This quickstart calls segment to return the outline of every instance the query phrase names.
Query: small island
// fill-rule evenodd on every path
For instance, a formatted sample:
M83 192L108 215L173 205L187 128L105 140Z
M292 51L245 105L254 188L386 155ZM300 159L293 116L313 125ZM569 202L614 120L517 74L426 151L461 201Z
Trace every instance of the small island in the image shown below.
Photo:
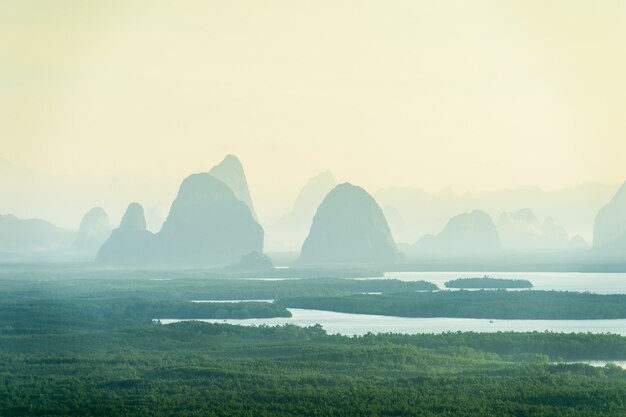
M445 287L448 288L471 289L501 289L524 288L532 288L533 284L529 280L515 279L505 279L493 278L485 275L481 279L480 277L470 278L460 278L450 281L445 282Z

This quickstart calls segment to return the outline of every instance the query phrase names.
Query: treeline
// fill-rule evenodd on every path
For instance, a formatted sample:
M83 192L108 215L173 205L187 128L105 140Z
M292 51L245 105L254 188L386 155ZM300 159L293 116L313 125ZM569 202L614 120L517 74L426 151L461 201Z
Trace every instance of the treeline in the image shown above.
M296 267L249 271L225 268L207 269L168 269L164 268L154 269L114 268L96 268L92 262L79 263L71 262L66 264L60 263L30 263L3 263L0 272L0 280L9 279L30 279L34 277L53 276L66 279L97 279L120 280L136 279L140 277L146 279L222 279L226 278L231 279L245 278L294 279L341 278L382 278L384 274L383 270L366 267L340 267L334 268Z
M119 271L121 277L129 276L124 279L114 276L110 278L103 278L100 272L87 273L87 279L75 279L43 273L26 274L18 279L0 280L0 296L20 296L40 298L58 298L63 299L81 297L124 298L134 297L139 298L192 300L267 299L298 296L334 296L373 292L393 293L438 290L437 286L429 282L421 281L404 281L389 279L365 279L331 278L270 280L252 279L216 279L203 277L202 272L197 272L195 277L179 277L177 272L168 275L165 271L157 275L144 271L138 271L134 274Z
M98 329L151 323L153 319L206 319L291 317L291 313L282 305L275 303L254 302L236 303L197 303L175 300L162 300L127 298L67 299L63 300L53 299L15 298L0 299L0 333L26 333L34 331L50 332L68 328Z
M441 317L464 318L572 320L597 319L626 319L626 295L604 295L585 293L546 291L465 291L461 290L426 293L405 293L374 295L353 295L341 297L297 297L280 299L281 303L289 308L315 309L348 313L383 315L405 317Z
M409 335L399 334L365 335L360 338L361 343L378 343L385 341L395 344L407 344L449 353L459 352L463 353L465 348L470 348L478 351L493 353L504 359L516 361L535 360L543 356L550 361L605 360L614 360L619 361L626 360L626 337L614 334L570 333L542 332L504 332L488 333L466 332L450 332L438 334L421 334Z
M622 416L626 406L626 372L613 366L595 368L585 365L550 365L545 350L559 349L570 344L585 346L592 352L598 344L623 345L623 337L600 335L569 335L540 333L479 335L475 334L456 334L407 336L387 335L355 337L329 336L318 326L307 328L292 326L268 327L246 327L195 322L183 322L171 325L152 324L126 328L95 330L68 329L54 334L0 335L0 407L3 416L206 416L379 415L384 416L443 415L466 416L538 415L561 416ZM509 350L528 354L516 363Z

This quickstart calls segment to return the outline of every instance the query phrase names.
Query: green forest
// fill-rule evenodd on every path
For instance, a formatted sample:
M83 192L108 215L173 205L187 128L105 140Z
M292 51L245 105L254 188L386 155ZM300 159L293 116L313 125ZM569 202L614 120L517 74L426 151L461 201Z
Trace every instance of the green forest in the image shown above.
M517 279L501 279L484 276L485 277L467 278L460 278L445 282L444 284L446 288L478 289L496 289L519 288L532 288L533 286L531 282L527 280Z
M192 303L181 298L199 291L203 298L213 292L223 298L240 289L250 298L261 299L271 290L283 295L312 289L316 294L333 294L332 300L355 299L402 299L396 292L375 296L359 295L365 285L382 293L388 284L394 292L403 284L349 280L276 281L222 280L181 278L156 282L137 273L136 278L116 280L61 278L43 280L41 271L18 279L0 279L0 415L5 416L365 416L623 416L626 412L626 371L612 364L601 367L566 362L595 360L626 361L626 337L611 334L507 333L380 334L349 337L329 334L320 326L303 328L291 325L250 327L189 321L165 325L151 320L157 315L186 318L226 315L232 318L288 315L284 299L273 303ZM466 292L415 292L411 287L404 296L434 296ZM484 291L504 298L519 292Z
M469 291L454 291L395 293L373 295L369 294L360 294L332 297L289 297L278 299L285 307L324 310L339 312L407 317L445 317L468 318L510 319L574 320L597 319L626 319L626 295L603 295L588 293L549 291L523 291L487 290Z
M386 416L437 415L486 416L517 415L578 416L622 416L626 410L626 372L617 366L595 367L579 364L551 364L550 361L603 357L617 360L626 358L626 341L624 337L604 335L565 335L546 333L456 334L405 336L386 335L355 337L331 336L318 327L302 328L291 326L255 328L193 322L170 325L123 326L115 329L97 330L57 328L46 333L19 334L4 330L0 336L0 408L3 416L151 416L376 415Z

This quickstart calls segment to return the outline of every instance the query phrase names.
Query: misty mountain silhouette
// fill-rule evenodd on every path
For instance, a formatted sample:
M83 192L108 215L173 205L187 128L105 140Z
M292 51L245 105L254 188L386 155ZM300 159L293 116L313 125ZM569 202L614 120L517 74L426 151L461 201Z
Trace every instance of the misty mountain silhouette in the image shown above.
M543 223L539 221L531 209L522 209L513 213L502 213L498 221L497 229L501 239L502 245L505 249L523 250L561 249L570 247L570 241L566 230L561 226L556 224L552 218L547 218Z
M383 212L385 216L393 236L397 236L395 234L396 229L399 231L405 229L405 223L403 218L399 211L395 207L391 206L383 206Z
M79 229L78 235L72 246L73 251L83 254L91 254L96 255L99 249L112 233L108 216L104 210L100 207L94 207L85 214L81 221Z
M573 249L584 249L589 247L588 243L587 242L583 237L579 235L576 235L571 238L569 243L569 247Z
M250 194L245 174L243 167L240 161L235 155L228 154L221 163L213 167L208 173L227 185L232 191L236 198L244 202L248 207L255 220L257 220L257 218Z
M167 219L157 236L161 250L160 262L173 265L192 266L224 266L238 261L245 255L251 252L262 252L263 248L264 231L254 218L248 206L236 197L232 190L224 183L208 173L192 174L184 180L172 205Z
M146 225L143 207L138 203L131 203L128 207L121 221L120 226L111 233L111 235L102 246L98 252L97 257L97 261L101 263L122 266L133 266L150 264L154 258L154 252L156 247L155 236L154 234L146 230Z
M313 217L317 209L327 194L337 185L333 176L330 172L326 171L318 174L314 177L310 178L298 194L291 211L270 227L267 235L273 239L268 244L276 248L291 250L300 245L306 237L310 228Z
M11 213L20 218L40 218L65 229L73 229L78 227L78 223L85 214L86 208L92 207L96 201L106 203L108 214L115 212L122 214L130 201L145 201L146 218L149 228L152 224L158 231L166 216L155 216L154 207L161 204L165 195L170 199L181 181L161 176L157 182L153 178L141 176L106 177L83 174L51 174L24 167L6 161L0 164L0 189L2 193L0 200L0 213ZM159 207L163 212L170 207Z
M113 232L98 254L98 261L106 264L147 266L204 267L225 266L240 261L244 255L254 252L263 252L264 231L254 218L248 205L236 196L230 187L210 173L192 174L182 182L177 195L171 206L169 214L159 233L154 234L147 232L143 208L137 203L131 204L123 218L120 227ZM228 163L239 171L238 162L234 157L227 157Z
M286 224L299 225L304 223L306 227L310 226L311 221L317 209L326 196L337 184L331 172L324 171L309 179L307 183L300 191L289 214L281 221Z
M594 223L593 246L597 253L606 255L626 257L626 182L619 189L607 205L603 206L598 212Z
M423 237L414 244L412 248L414 252L434 254L448 254L452 255L473 254L486 254L499 252L502 248L496 227L491 218L487 213L479 210L475 210L469 213L463 213L453 217L449 220L442 232L438 236L427 235Z
M343 183L331 190L320 205L314 217L310 232L303 245L297 264L315 264L320 265L343 264L372 264L393 263L400 260L401 256L393 239L383 212L372 196L360 187L347 183Z
M434 193L411 187L391 187L375 191L374 196L382 207L395 207L404 221L398 226L388 217L395 240L401 242L413 242L416 237L426 234L436 234L441 231L449 219L458 213L469 212L478 207L491 215L495 222L502 212L514 212L523 207L530 208L541 217L553 216L561 225L574 234L581 234L586 237L592 235L592 220L599 210L615 193L618 187L590 183L586 183L571 189L543 190L538 187L523 187L490 191L470 192L459 194L442 192Z
M227 270L236 271L270 271L274 269L274 265L271 259L266 255L260 252L255 251L245 255L242 258L238 263L232 264L226 267Z
M0 252L11 253L22 253L43 252L64 249L70 246L75 237L75 233L60 228L48 222L38 219L20 219L12 215L0 215Z

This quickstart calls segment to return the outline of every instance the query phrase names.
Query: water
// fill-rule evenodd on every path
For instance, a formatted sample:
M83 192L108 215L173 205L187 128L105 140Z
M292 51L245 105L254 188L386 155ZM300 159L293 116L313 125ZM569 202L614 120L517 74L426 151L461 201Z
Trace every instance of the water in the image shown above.
M575 273L567 272L563 273L543 272L389 272L384 274L384 278L406 281L413 281L424 280L434 283L441 289L445 289L444 283L457 278L480 277L487 275L494 278L515 279L525 279L531 282L536 290L552 290L561 291L592 292L600 294L626 294L626 273Z
M605 361L595 360L591 360L589 361L581 361L569 362L565 362L563 363L572 364L578 364L580 363L585 364L596 367L604 367L608 364L612 364L620 367L624 369L626 369L626 361Z
M343 313L305 309L288 309L292 314L292 318L246 319L206 319L197 321L243 325L273 325L293 324L301 326L312 326L319 323L329 334L360 335L368 333L403 333L408 334L453 332L460 331L487 332L509 331L526 332L538 331L569 332L614 333L626 336L626 319L610 320L498 320L454 318L408 318L388 316ZM169 319L160 319L161 323L168 324L185 320Z
M290 278L270 277L246 277L244 278L238 278L236 279L244 280L263 281L284 281L288 280L301 279L299 278Z
M233 299L229 300L191 300L191 302L196 303L236 303L253 302L268 303L272 303L276 300L272 299Z
M321 325L330 334L359 335L369 333L404 333L409 334L465 331L484 332L511 331L525 332L536 331L610 333L626 335L626 319L612 320L500 320L453 318L407 318L387 316L354 314L305 309L289 309L294 317L286 318L227 320L208 319L201 321L248 325L280 325L288 323L303 326ZM485 275L496 278L529 280L536 290L547 290L587 292L602 294L626 294L626 273L562 273L540 272L387 272L383 278L407 281L427 280L444 289L446 281L462 277L481 277ZM273 302L273 300L196 300L193 302L244 302L248 301ZM166 324L182 320L162 319L162 323Z

